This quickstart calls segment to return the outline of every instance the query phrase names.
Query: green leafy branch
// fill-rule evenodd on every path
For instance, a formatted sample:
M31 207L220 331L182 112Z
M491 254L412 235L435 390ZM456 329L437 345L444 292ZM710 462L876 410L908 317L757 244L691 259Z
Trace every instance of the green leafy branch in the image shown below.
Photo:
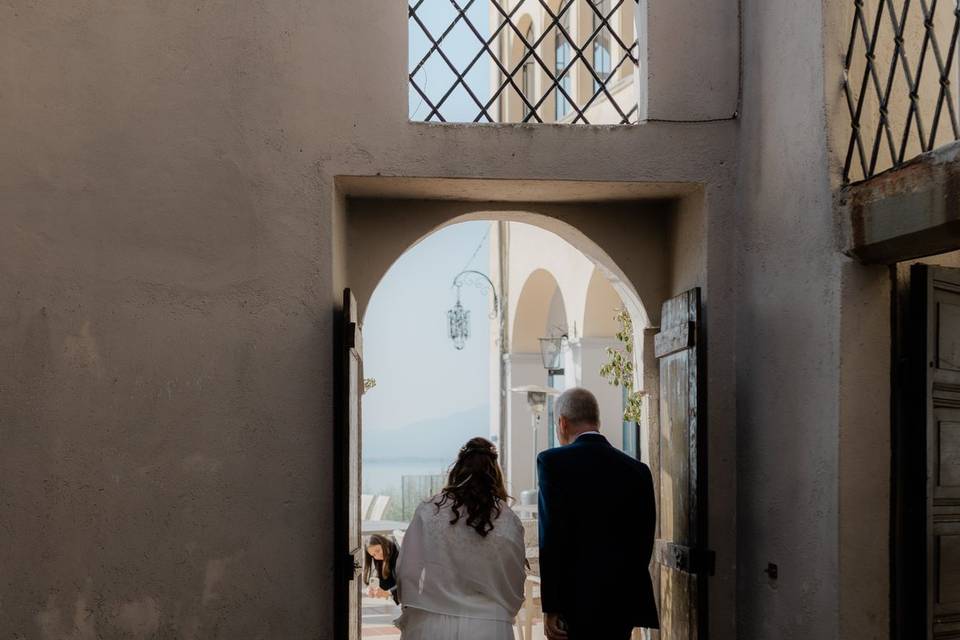
M620 325L620 329L616 335L617 340L621 343L622 347L609 347L605 350L611 359L600 368L600 375L613 385L625 389L627 394L623 420L630 422L639 422L641 418L643 392L634 391L633 387L634 375L634 365L633 358L634 348L632 319L624 307L616 311L614 318Z

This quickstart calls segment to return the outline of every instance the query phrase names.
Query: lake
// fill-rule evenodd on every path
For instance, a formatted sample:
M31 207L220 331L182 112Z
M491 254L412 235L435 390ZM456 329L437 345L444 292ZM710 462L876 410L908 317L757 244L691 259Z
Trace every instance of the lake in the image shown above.
M363 493L372 494L388 494L399 495L401 488L401 477L405 475L446 475L450 461L438 459L417 459L401 458L395 459L379 458L377 459L364 459L362 466L362 476Z

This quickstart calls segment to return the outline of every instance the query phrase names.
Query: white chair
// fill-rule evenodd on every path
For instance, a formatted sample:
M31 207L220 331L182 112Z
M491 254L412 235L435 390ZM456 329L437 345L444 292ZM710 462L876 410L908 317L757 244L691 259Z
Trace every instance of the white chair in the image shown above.
M374 521L382 520L387 507L390 500L390 496L379 495L374 498L367 520Z
M374 496L370 494L361 494L360 513L360 520L368 520L367 515L370 509Z
M397 545L402 547L403 538L405 533L404 530L398 529L394 529L392 533L393 538Z
M533 640L533 626L535 619L542 618L537 601L540 597L540 576L528 575L524 585L524 593L525 597L523 606L518 613L515 629L521 640Z

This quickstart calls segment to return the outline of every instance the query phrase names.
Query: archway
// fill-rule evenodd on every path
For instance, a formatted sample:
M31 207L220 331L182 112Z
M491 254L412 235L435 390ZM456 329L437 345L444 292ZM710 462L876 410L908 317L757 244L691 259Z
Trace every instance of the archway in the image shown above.
M555 275L541 266L527 275L522 273L517 277L525 279L519 293L510 309L511 314L509 348L501 356L507 363L507 379L503 384L509 419L502 429L503 437L507 444L504 467L511 494L517 496L534 486L534 444L531 437L529 410L524 396L508 390L526 386L544 386L561 389L565 386L567 363L571 358L566 357L559 371L545 371L540 350L540 338L569 336L567 299ZM537 434L536 452L554 446L553 427L553 398L548 398L545 419Z
M566 202L553 193L544 201L531 202L526 200L493 202L459 199L452 193L449 200L421 200L414 194L421 193L418 181L401 181L398 186L409 190L401 200L359 196L343 201L343 218L338 221L340 237L333 259L342 283L356 290L362 307L369 298L370 292L394 260L435 232L463 221L484 220L495 222L499 234L511 223L523 223L553 232L584 253L591 264L584 281L583 305L575 312L566 314L571 330L576 323L580 332L587 317L585 307L588 296L596 300L598 292L588 293L590 282L598 272L622 301L634 320L635 361L637 388L655 390L658 369L653 353L653 335L658 330L660 305L678 293L698 284L703 275L706 256L702 210L692 206L699 202L696 190L679 208L676 201L658 199L620 200L618 195L605 201L577 200ZM657 470L660 438L655 402L643 416L648 425L639 455L648 459L656 477L666 477L676 491L672 458L664 468L664 476ZM531 193L524 185L492 185L493 192L504 193L514 188ZM469 197L472 189L485 181L462 181L463 195ZM564 193L590 192L592 186L576 186ZM681 335L671 330L665 337L680 345ZM429 193L437 184L424 181L424 189ZM571 307L570 296L564 296L563 307ZM367 182L358 192L372 193ZM387 179L376 186L394 184ZM684 410L675 415L688 415Z
M548 203L526 203L522 208L510 203L483 203L468 201L440 201L357 199L350 202L351 215L347 216L343 251L336 261L341 270L340 281L354 292L362 316L374 290L390 267L401 255L415 247L425 238L446 227L467 221L481 220L520 223L551 232L584 255L614 290L630 314L639 337L644 328L658 326L660 305L671 291L670 220L671 205L661 200L628 203L591 203L587 205L560 205ZM602 245L594 238L602 238Z

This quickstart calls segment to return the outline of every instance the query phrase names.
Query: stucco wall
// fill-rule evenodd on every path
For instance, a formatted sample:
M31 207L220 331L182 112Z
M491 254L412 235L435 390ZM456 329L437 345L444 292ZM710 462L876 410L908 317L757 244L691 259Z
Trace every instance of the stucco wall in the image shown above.
M836 258L840 276L838 295L840 329L837 355L839 376L837 447L838 546L837 550L838 630L840 637L886 638L890 637L890 542L891 416L890 406L891 298L894 283L888 267L862 265L842 256ZM854 3L823 3L823 79L826 122L826 146L830 185L835 194L839 188L850 135L850 118L842 87L842 60L848 46ZM861 118L868 152L877 118L876 103L868 100ZM901 126L908 94L896 89L888 106L896 128ZM910 59L921 42L919 16L913 16L905 34ZM894 44L891 32L885 32L878 38L877 59L890 59ZM855 59L851 80L859 84L862 65ZM860 178L859 160L854 162L851 178ZM866 8L873 16L877 5L867 2ZM936 78L936 74L928 75L925 84ZM879 168L886 162L881 154ZM861 48L855 54L862 60Z
M738 636L746 638L827 638L873 636L839 634L839 502L837 480L839 472L841 259L836 247L828 170L820 3L774 2L747 0L743 3L744 55L744 88L739 172L737 366L738 392ZM764 572L769 561L779 566L779 579L771 580Z
M407 123L406 5L375 0L335 0L319 3L111 3L93 0L79 3L6 3L0 9L3 144L0 151L3 232L0 236L0 431L0 525L4 543L0 548L0 630L28 638L146 638L161 634L191 638L330 638L332 590L331 325L340 288L350 282L344 196L334 178L347 175L696 184L704 187L711 292L729 290L736 124L652 124L631 128L429 126ZM668 29L651 39L660 117L696 115L735 94L734 3L658 3L656 16ZM733 638L734 474L732 308L711 310L711 447L719 462L711 467L711 517L718 556L712 638ZM674 35L682 29L699 45L691 48ZM623 235L619 251L635 249L636 239ZM710 99L700 101L699 86L708 86Z
M315 64L330 29L319 8L289 3L73 3L9 3L0 7L2 143L0 147L0 494L0 630L13 639L330 637L330 383L326 376L331 358L330 233L329 194L321 191L316 165L329 141L317 135L316 114L329 110L329 76Z

